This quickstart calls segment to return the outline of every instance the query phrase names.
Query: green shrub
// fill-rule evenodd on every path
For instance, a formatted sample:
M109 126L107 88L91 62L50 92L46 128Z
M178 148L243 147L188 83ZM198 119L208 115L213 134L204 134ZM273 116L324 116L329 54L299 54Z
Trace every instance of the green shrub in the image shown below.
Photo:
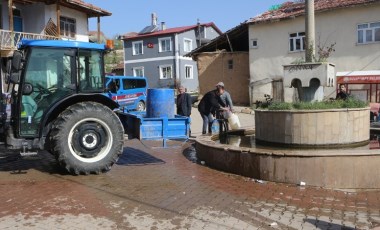
M366 102L363 102L363 101L352 98L350 98L344 101L342 101L343 103L343 108L364 108L369 106L370 105Z
M268 109L269 110L290 110L294 107L292 107L292 103L280 102L275 102L271 104L267 107Z
M279 102L275 102L271 104L268 106L266 106L268 110L317 110L334 109L355 108L363 108L368 107L368 103L367 103L351 97L346 100L333 100L318 102L299 102L293 103ZM259 107L262 108L264 107Z

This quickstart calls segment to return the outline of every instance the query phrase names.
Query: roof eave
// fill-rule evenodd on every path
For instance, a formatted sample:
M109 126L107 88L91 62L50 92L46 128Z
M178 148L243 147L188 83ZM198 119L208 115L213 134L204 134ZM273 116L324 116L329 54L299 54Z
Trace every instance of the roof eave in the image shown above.
M92 8L86 5L80 4L77 2L70 0L66 0L67 3L71 5L65 6L67 7L77 9L79 8L85 11L89 18L94 17L98 17L111 16L112 14L111 12L101 9ZM74 6L76 7L73 7Z
M229 30L224 33L220 34L221 35L217 37L212 40L207 44L201 46L188 53L185 55L183 56L189 57L193 57L193 59L197 57L196 56L200 53L203 53L202 50L208 47L213 45L221 39L226 35L230 34L238 30L244 29L245 26L246 27L249 25L245 22Z

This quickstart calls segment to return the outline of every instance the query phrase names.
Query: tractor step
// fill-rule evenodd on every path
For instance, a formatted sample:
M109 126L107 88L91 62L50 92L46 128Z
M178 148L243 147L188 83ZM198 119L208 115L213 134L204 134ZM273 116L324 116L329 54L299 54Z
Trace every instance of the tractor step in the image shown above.
M27 151L29 152L20 152L20 154L22 157L37 156L38 154L38 152L31 152Z
M28 150L27 150L26 146L27 147L26 145L23 146L23 150L24 151L20 152L20 154L22 157L37 156L38 154L38 152L37 151L33 152L32 152Z

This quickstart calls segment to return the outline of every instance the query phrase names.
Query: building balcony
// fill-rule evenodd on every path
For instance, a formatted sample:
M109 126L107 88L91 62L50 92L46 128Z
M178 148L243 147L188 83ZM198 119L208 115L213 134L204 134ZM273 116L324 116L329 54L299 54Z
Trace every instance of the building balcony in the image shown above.
M1 30L0 28L0 50L2 54L7 53L12 53L12 51L16 50L22 39L39 40L58 40L59 38L57 37L48 35L31 33L20 32L16 32L7 30Z

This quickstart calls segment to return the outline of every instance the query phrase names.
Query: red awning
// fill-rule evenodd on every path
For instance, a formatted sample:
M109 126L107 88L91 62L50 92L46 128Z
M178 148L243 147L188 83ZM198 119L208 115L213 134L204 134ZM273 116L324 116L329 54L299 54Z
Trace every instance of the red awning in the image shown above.
M380 71L375 70L377 71L364 71L344 72L338 72L337 75L337 83L340 84L380 84Z

